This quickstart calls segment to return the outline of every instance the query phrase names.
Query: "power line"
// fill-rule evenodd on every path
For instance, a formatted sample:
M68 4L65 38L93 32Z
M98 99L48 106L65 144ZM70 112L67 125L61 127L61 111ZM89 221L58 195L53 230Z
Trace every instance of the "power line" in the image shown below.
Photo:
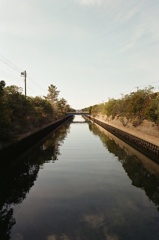
M0 62L7 66L8 67L19 73L19 74L18 76L16 76L10 73L0 70L0 74L2 77L9 78L14 78L12 77L16 78L14 77L18 78L22 73L24 73L26 72L21 70L23 69L20 68L12 62L0 54ZM37 87L41 90L43 90L43 88L38 84L29 76L27 77L32 80L30 81L36 85L36 87ZM25 96L26 94L26 77L24 78L25 88ZM34 92L30 87L28 88L33 92ZM25 76L25 75L26 74L22 75Z
M43 87L41 86L36 82L28 75L28 80L29 78L32 82L33 83L41 90L43 90Z
M21 72L21 69L13 63L1 55L0 56L0 60L2 63L16 71Z
M4 76L5 77L16 77L17 79L18 75L14 75L10 73L8 73L4 71L0 70L0 75Z

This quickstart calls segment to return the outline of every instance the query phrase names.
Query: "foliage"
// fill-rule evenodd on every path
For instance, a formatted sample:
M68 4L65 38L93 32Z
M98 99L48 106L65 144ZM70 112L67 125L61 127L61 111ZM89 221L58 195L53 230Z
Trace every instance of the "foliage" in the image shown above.
M48 88L48 92L47 96L43 98L41 97L25 97L22 93L22 89L14 85L9 86L5 87L5 82L0 80L0 140L0 147L7 142L15 139L18 135L32 130L37 127L41 127L50 122L58 119L65 116L67 112L71 109L66 100L62 98L58 101L58 96L59 92L56 87L57 86L51 85Z
M140 89L135 92L132 92L122 97L122 99L109 99L108 102L92 106L86 109L88 110L89 108L90 113L92 116L96 116L101 113L103 114L104 113L107 117L111 117L113 120L115 117L119 118L123 125L126 125L128 121L131 121L134 126L137 126L145 119L153 121L155 124L159 125L159 93L153 93L153 88L154 87L150 86L149 87L144 89Z
M57 87L52 84L48 87L48 92L47 96L44 96L44 98L51 101L56 102L58 101L58 96L60 92L60 91L57 90Z
M159 125L159 93L157 96L152 99L146 111L146 115L148 119L154 122L158 125Z

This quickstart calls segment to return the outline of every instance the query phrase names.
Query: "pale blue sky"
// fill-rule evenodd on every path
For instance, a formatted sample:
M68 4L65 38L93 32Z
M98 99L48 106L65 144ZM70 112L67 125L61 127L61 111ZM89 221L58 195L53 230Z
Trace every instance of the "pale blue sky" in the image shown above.
M27 94L30 96L40 96L47 95L47 89L50 84L54 84L60 91L60 97L64 97L72 107L78 109L107 101L110 98L120 98L122 94L127 94L134 91L138 88L142 89L150 85L154 87L157 92L159 89L159 0L42 0L0 0L0 80L5 80L7 85L14 84L24 89L24 82L19 72L26 70L28 74L27 83Z

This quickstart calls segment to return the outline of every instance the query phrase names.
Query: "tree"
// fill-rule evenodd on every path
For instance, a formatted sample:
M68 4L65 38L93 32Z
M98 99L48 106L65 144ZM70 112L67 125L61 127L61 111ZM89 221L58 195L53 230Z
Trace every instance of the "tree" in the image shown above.
M26 129L25 128L27 117L27 106L25 97L22 93L22 88L20 88L14 85L10 85L12 86L7 86L5 89L5 114L10 124L11 128L11 132L13 132L14 136L22 129Z
M1 144L15 138L17 133L16 130L19 126L19 122L22 121L26 113L26 111L23 111L24 107L23 106L24 101L23 97L24 98L20 92L20 88L16 87L18 86L13 85L9 87L5 87L5 83L6 82L2 81L0 83L0 112L1 116L0 121L0 138Z
M107 117L112 116L113 119L117 114L118 113L117 109L116 105L117 107L117 100L113 99L111 99L106 103L105 104L105 110L107 116L109 116Z
M57 102L58 110L58 111L61 115L62 116L66 114L66 113L69 109L69 104L68 106L67 101L63 98L62 98Z
M159 125L159 93L155 93L151 90L155 89L151 86L148 87L144 89L140 89L135 92L132 92L122 97L122 99L109 99L109 101L104 104L98 104L87 108L92 116L95 116L100 113L112 118L118 117L123 124L124 125L125 125L130 121L132 122L133 126L138 126L144 119L148 119L154 122Z
M52 120L53 118L54 110L50 102L45 99L44 99L40 97L35 97L32 101L33 110L34 114L32 121L33 121L35 126L39 126L48 122Z
M159 93L154 100L153 98L152 101L150 103L149 107L147 109L146 115L148 119L149 119L154 122L158 125L159 125Z
M3 80L1 80L0 83L0 97L3 93L5 85L5 81Z
M57 87L52 84L48 87L48 92L47 96L44 96L44 98L53 102L57 102L58 100L58 96L60 92L60 91L57 90Z
M9 143L17 137L18 135L36 128L37 127L41 127L50 122L56 120L61 117L65 115L65 114L70 108L67 102L64 98L58 99L59 92L56 87L57 86L51 85L48 88L48 92L47 96L43 98L39 97L25 97L22 93L22 89L14 85L9 86L5 87L5 83L2 79L0 82L0 147L4 147L6 143Z

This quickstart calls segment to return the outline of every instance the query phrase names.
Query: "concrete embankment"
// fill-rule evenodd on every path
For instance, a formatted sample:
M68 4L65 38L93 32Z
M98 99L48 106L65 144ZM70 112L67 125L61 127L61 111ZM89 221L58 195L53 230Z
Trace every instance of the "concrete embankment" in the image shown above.
M42 139L43 139L50 133L54 130L55 130L63 124L68 121L72 119L72 116L66 116L66 117L59 120L55 121L51 123L46 126L34 130L20 136L19 137L15 142L0 150L0 158L3 160L5 157L5 161L8 155L16 157L17 156L18 156L34 145Z
M145 139L137 137L137 134L130 134L125 128L125 131L124 131L117 127L110 125L105 122L93 117L89 116L88 117L88 118L105 129L110 132L136 149L141 152L146 156L158 163L159 163L159 146L156 144L152 144L154 143L145 140ZM152 140L152 137L151 138Z

